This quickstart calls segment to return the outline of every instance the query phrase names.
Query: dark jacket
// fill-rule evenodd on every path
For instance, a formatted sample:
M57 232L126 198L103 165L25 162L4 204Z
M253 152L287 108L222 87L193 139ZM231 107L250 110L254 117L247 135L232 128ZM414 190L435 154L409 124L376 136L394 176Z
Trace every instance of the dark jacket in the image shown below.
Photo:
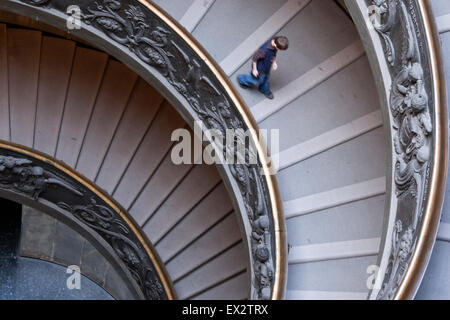
M262 45L253 55L252 61L256 61L257 63L257 69L259 73L269 74L270 72L277 53L277 49L273 47L271 43L272 39Z

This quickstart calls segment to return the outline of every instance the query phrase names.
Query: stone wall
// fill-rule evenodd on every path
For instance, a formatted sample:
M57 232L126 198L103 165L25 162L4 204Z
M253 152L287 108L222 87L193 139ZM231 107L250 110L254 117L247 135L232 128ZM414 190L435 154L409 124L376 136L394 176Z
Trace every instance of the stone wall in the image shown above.
M82 274L96 283L117 299L134 299L134 295L128 288L121 276L112 268L110 264L92 244L67 225L48 215L31 208L23 206L22 223L22 227L19 252L21 256L39 259L59 264L67 267L73 265L78 266Z

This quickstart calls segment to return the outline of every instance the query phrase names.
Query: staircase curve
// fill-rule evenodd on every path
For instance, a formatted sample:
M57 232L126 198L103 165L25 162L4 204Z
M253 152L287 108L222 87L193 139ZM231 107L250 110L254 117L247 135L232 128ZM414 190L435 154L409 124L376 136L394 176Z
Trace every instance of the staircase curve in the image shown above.
M275 99L269 101L255 91L238 89L260 129L279 129L279 147L271 156L280 161L277 176L283 207L288 242L286 299L364 299L373 294L370 284L372 274L384 259L392 192L389 163L392 159L387 120L379 92L380 81L373 69L373 60L366 54L367 44L361 40L361 24L355 24L339 2L311 0L229 0L225 1L201 0L156 0L155 2L183 26L209 53L237 88L236 75L249 72L251 54L273 34L289 36L291 47L278 55L279 70L273 73L271 81ZM187 126L185 112L176 105L173 93L164 86L132 71L142 66L122 55L121 50L105 42L96 49L86 48L80 43L43 34L39 31L20 29L3 25L0 29L5 49L0 59L7 67L8 96L2 95L10 113L1 127L3 139L38 150L66 163L100 186L129 212L154 244L172 279L179 298L261 298L262 291L248 293L249 282L247 240L239 231L235 200L229 197L230 186L213 166L174 166L170 160L171 141L167 138L174 129ZM417 295L422 298L448 296L448 215L444 205L443 216L430 266ZM7 1L0 8L30 16L47 11L49 0ZM444 0L432 3L446 58L445 34L450 8ZM101 51L106 51L121 59L129 68ZM48 22L64 29L62 22L49 18ZM45 84L45 79L57 77L60 81ZM284 289L281 283L276 297L282 298ZM431 289L440 281L439 294ZM97 44L88 37L81 37L85 42ZM79 101L81 89L86 101ZM181 112L181 118L171 104ZM27 73L33 76L19 77Z

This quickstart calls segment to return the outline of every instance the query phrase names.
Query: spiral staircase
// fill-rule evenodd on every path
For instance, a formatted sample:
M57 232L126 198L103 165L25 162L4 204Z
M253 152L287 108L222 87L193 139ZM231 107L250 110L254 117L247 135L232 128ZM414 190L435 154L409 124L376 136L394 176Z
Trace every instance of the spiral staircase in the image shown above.
M249 72L251 54L270 36L281 33L290 39L290 49L277 56L279 68L270 78L275 100L267 100L255 90L238 89L260 128L279 130L279 150L272 148L273 157L279 160L278 180L287 230L288 256L286 299L366 299L372 289L368 285L372 265L376 266L380 258L385 219L387 174L386 132L375 82L369 60L357 29L341 1L317 0L154 0L157 4L182 25L211 55L237 88L236 75ZM0 139L36 150L63 162L93 182L128 211L154 246L173 282L175 292L180 299L249 299L248 256L237 213L226 184L216 167L204 164L176 165L171 161L172 133L177 128L189 128L189 124L158 88L92 43L43 24L33 24L33 20L5 13L0 18ZM450 298L450 219L446 194L440 227L432 257L416 297L422 299ZM445 60L449 57L450 3L445 0L432 0ZM450 74L450 63L444 70ZM269 138L269 146L276 146Z

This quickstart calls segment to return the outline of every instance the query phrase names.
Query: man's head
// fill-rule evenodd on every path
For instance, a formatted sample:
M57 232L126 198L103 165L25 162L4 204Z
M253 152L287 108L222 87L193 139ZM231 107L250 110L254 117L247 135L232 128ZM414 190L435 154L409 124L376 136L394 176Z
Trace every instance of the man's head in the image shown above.
M289 46L289 41L287 37L283 36L278 36L273 39L273 42L275 46L278 50L287 50Z

